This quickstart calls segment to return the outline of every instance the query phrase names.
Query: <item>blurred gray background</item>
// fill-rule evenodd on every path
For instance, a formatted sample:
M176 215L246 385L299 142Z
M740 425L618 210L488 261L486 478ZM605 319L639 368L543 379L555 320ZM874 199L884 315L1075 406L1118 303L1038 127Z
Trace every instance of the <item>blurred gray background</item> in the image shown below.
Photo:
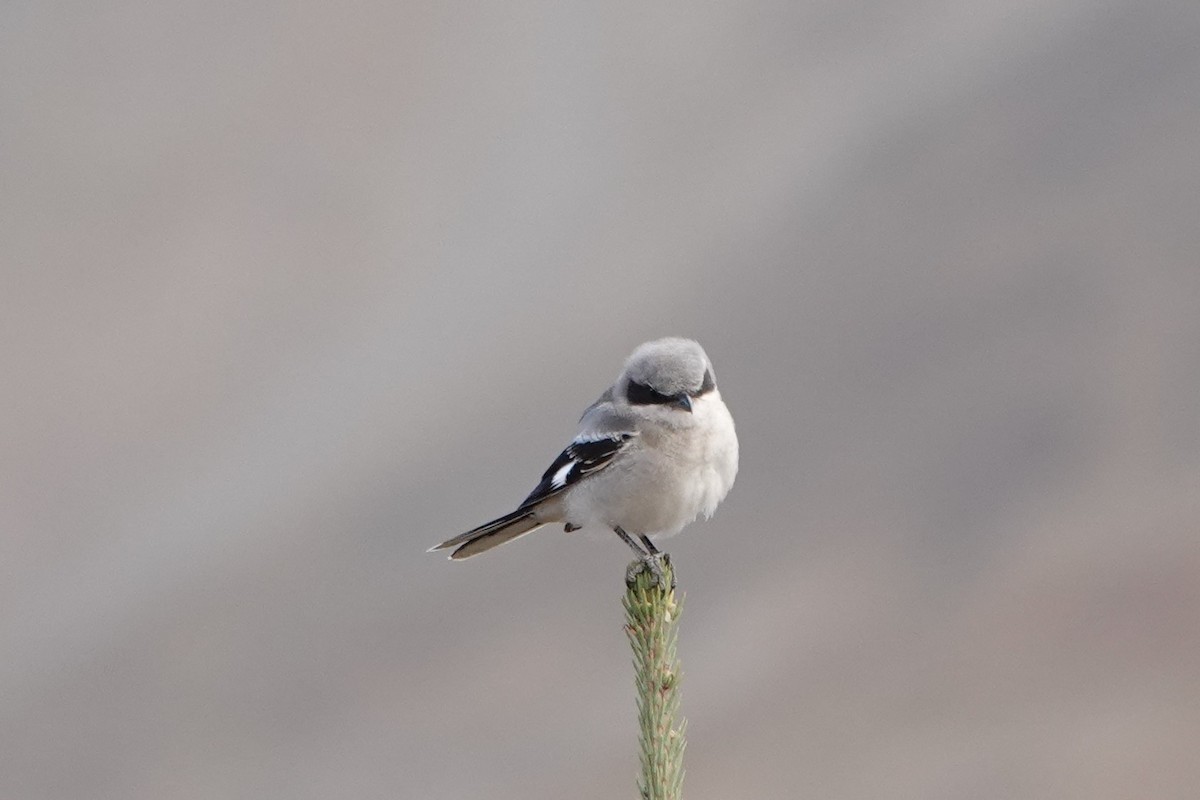
M670 333L697 337L708 349L742 437L740 481L715 518L669 541L688 599L682 632L689 798L1195 798L1200 772L1200 9L1195 2L860 2L396 4L7 2L0 7L0 304L0 798L632 798L636 709L619 602L628 551L614 538L545 532L461 565L424 552L431 544L508 510L525 495L637 342Z

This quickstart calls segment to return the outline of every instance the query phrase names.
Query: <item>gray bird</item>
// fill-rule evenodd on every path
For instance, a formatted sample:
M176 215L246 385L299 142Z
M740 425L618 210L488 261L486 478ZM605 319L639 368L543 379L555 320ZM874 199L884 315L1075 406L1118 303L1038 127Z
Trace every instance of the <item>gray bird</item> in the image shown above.
M549 524L563 524L566 531L601 526L612 530L643 559L654 559L660 554L649 536L671 536L702 514L709 518L732 487L738 467L738 445L733 420L717 388L711 361L697 341L681 338L665 338L642 344L631 354L616 382L583 412L577 435L545 472L537 486L514 511L435 546L432 550L453 549L450 559L466 559Z

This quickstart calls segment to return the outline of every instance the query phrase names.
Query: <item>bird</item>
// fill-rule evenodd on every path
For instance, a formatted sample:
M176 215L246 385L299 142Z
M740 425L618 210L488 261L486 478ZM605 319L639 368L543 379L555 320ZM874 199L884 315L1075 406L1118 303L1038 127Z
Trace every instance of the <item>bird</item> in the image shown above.
M718 389L711 361L699 343L688 338L668 337L642 343L631 353L615 382L583 412L574 438L543 473L540 481L515 510L430 548L430 552L451 550L450 560L467 559L548 525L562 525L566 533L588 527L610 529L660 576L660 566L652 562L662 556L651 538L673 535L700 516L711 517L734 483L738 467L739 448L734 421Z

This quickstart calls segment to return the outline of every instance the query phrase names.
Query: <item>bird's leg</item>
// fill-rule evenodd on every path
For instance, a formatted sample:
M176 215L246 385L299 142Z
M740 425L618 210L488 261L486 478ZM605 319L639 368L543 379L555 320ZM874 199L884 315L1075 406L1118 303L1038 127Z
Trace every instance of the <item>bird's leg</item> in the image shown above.
M642 543L644 544L646 552L651 555L659 555L660 552L647 535L639 533L638 535Z
M631 536L619 526L614 526L613 529L617 534L639 557L643 558L648 554L645 550L637 544Z
M664 563L669 563L669 556L662 554L644 534L639 534L639 538L646 545L644 551L631 536L619 526L614 526L614 530L618 535L638 556L638 561L634 562L627 571L626 578L627 585L632 586L638 573L644 570L650 573L656 585L665 588L665 578L663 568ZM674 576L672 572L672 584L670 588L674 589Z

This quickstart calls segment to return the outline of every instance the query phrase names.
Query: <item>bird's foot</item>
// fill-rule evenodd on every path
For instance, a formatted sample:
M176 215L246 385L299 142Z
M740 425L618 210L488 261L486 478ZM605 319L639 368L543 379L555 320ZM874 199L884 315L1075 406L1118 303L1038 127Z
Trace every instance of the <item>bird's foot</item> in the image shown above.
M630 563L626 573L626 583L628 587L633 587L639 574L648 573L653 580L653 585L665 590L674 590L676 586L675 573L672 568L669 554L657 552L653 554L643 554L636 560ZM666 575L669 569L670 575L670 584L668 587Z

